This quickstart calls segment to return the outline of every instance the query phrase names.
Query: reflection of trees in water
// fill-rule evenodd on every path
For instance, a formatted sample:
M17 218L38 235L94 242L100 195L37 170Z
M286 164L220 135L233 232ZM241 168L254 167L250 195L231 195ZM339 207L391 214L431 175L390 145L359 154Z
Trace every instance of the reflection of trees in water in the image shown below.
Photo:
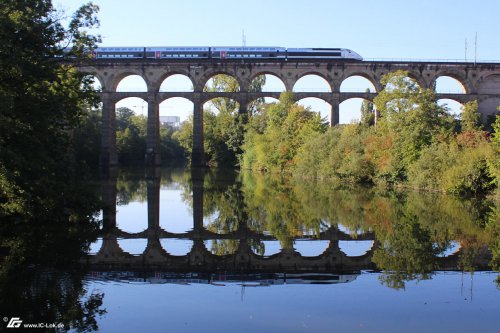
M206 227L209 231L220 234L240 232L270 233L279 241L283 249L291 249L295 238L303 236L318 236L328 228L337 229L340 225L349 230L351 238L356 238L361 233L374 232L377 240L373 253L373 260L384 273L382 281L391 287L403 288L405 280L426 279L438 265L439 257L446 256L454 244L459 244L458 263L460 268L469 271L485 266L486 247L489 246L492 256L491 267L497 271L500 266L500 217L495 203L488 200L463 199L439 194L398 191L383 191L375 189L354 187L347 188L327 182L292 179L277 176L252 174L243 172L240 176L227 171L209 170L193 183L191 172L169 172L167 182L162 177L162 184L175 181L182 191L183 200L192 208L194 187L201 189L203 196L203 216L210 219ZM235 253L240 243L234 240L217 240L212 243L211 253L221 255ZM256 238L247 242L254 252L263 255L265 251L264 243Z
M89 292L84 285L84 275L82 271L71 272L54 269L35 269L31 268L21 270L8 276L3 276L1 281L0 298L0 306L3 316L12 317L20 317L24 323L63 323L65 328L56 330L61 332L66 331L70 328L78 332L98 331L97 318L105 314L106 310L102 308L104 293L93 290Z
M26 323L65 323L65 330L89 331L98 329L96 319L106 311L102 307L103 293L87 291L83 279L85 272L79 267L81 258L88 252L90 244L94 242L99 232L100 222L96 218L99 207L98 189L84 179L67 182L63 192L54 194L46 200L54 204L47 205L34 216L28 213L13 215L4 218L0 226L0 311L4 317L19 317Z

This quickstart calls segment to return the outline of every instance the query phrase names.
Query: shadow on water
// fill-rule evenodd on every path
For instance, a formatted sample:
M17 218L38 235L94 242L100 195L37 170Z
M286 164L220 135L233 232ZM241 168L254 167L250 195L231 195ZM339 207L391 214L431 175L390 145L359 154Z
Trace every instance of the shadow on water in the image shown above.
M198 283L224 285L237 283L246 286L267 286L283 284L329 284L354 282L364 272L378 272L381 283L394 289L404 289L407 282L429 279L438 271L461 271L498 270L500 265L500 211L495 203L485 199L466 200L448 196L410 192L391 192L362 188L345 188L322 182L309 182L223 170L143 169L113 170L97 184L92 184L76 193L85 198L85 203L69 211L48 209L46 216L2 223L0 286L0 311L5 318L19 317L25 322L63 323L66 330L87 331L98 330L99 318L107 312L103 306L104 292L88 289L89 281L119 281L153 283ZM99 217L99 202L103 210Z

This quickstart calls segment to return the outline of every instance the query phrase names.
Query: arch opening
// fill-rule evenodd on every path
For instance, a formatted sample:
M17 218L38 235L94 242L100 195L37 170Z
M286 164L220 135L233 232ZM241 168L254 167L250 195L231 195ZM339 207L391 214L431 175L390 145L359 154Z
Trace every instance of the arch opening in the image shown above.
M240 84L237 79L233 76L224 73L220 73L212 76L207 81L204 86L203 91L206 92L216 92L221 93L232 92L236 92L240 91Z
M147 92L147 85L145 81L141 76L137 75L128 75L121 79L118 83L116 87L116 92Z
M212 254L219 256L236 254L239 245L239 241L230 239L214 239L210 240L203 241L205 246Z
M90 74L86 75L82 78L82 84L84 83L88 83L93 89L97 91L101 91L103 90L102 83L97 76Z
M162 184L160 188L160 205L159 220L160 228L165 231L176 234L181 234L193 230L193 219L192 210L189 205L183 198L185 191L180 183L174 182ZM169 251L166 251L172 254L174 254Z
M188 254L191 250L194 244L193 240L183 239L170 238L168 239L160 239L160 243L162 248L169 254L173 256L184 256Z
M451 99L439 99L438 101L437 99L437 104L445 108L448 113L452 115L453 115L454 118L459 119L463 110L463 106L461 103Z
M194 88L193 84L190 78L185 75L179 74L175 74L167 77L160 85L159 92L193 92Z
M342 252L347 256L350 257L354 257L361 256L365 254L371 250L374 244L374 241L370 240L356 240L344 241L340 240L339 243L339 247Z
M293 248L298 252L304 257L315 257L319 256L327 250L330 242L326 240L295 240Z
M203 110L205 114L210 113L216 116L222 112L231 114L235 114L240 111L240 104L235 100L231 98L225 97L217 97L211 99L207 101L203 104Z
M287 90L284 83L278 76L271 74L261 74L254 77L247 91L252 92L257 91L268 92L282 92Z
M122 99L115 104L115 110L118 110L120 108L127 108L133 111L135 115L147 117L148 115L148 103L144 99L137 97L130 97Z
M135 239L122 239L118 240L118 245L123 251L135 256L138 256L143 254L146 249L147 245L147 239L143 238L139 238Z
M314 74L310 74L303 76L298 80L297 80L293 87L293 92L332 92L332 88L326 79L318 75Z
M330 123L331 119L331 115L332 105L327 102L319 98L311 97L301 99L297 101L297 105L298 104L313 112L319 113L319 114L322 119L324 123Z
M436 79L435 84L435 92L441 94L445 94L449 93L454 94L465 94L466 92L465 86L458 80L452 77L448 76L441 76Z
M273 241L261 241L257 246L253 246L252 248L252 252L259 256L268 257L277 254L281 251L281 246L280 242L276 240L271 240Z
M194 106L193 102L188 99L180 97L173 97L165 100L160 103L159 107L160 121L160 125L165 126L169 126L175 128L179 128L183 122L187 121L193 114Z
M116 222L117 228L124 232L135 234L141 232L147 229L148 225L146 216L148 211L146 202L144 196L145 196L146 186L145 182L140 182L136 184L132 184L132 186L137 187L135 192L128 192L118 193L118 198L116 218Z
M367 108L372 110L376 110L372 102L368 100L361 98L350 98L340 103L339 108L339 124L343 124L360 123L362 119L362 108Z
M343 80L340 86L340 92L357 92L361 93L370 92L376 92L376 88L372 82L366 78L358 75L354 75L347 78Z

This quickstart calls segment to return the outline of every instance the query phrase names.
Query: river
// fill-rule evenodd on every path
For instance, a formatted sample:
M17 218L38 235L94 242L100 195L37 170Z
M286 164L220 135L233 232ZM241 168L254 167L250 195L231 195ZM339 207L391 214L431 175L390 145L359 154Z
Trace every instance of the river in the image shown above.
M499 267L500 220L497 205L488 199L464 199L434 194L358 187L352 188L326 182L304 181L221 170L151 169L123 169L112 171L93 185L100 194L102 209L93 216L99 228L90 237L82 239L82 253L72 259L74 265L48 268L42 263L32 265L21 272L6 273L1 277L9 282L9 290L2 289L4 323L10 325L32 323L54 324L58 331L144 332L492 332L500 330L498 318L500 312ZM68 255L73 251L68 243Z

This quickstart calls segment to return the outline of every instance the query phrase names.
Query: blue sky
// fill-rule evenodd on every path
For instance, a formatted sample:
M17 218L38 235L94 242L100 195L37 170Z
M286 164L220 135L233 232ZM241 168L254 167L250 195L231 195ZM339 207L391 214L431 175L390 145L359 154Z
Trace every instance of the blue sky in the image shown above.
M356 1L322 0L250 0L244 1L212 0L208 1L196 0L141 1L123 0L95 0L101 9L99 15L102 24L98 32L103 38L103 46L175 46L179 45L209 46L242 45L242 30L245 31L247 45L294 47L341 47L350 48L366 58L465 59L465 38L468 42L468 59L474 59L474 40L477 32L477 60L500 60L500 26L499 22L500 0L430 0L408 1L381 0L377 1L361 0ZM69 15L84 1L74 0L53 0L56 7L64 8Z

